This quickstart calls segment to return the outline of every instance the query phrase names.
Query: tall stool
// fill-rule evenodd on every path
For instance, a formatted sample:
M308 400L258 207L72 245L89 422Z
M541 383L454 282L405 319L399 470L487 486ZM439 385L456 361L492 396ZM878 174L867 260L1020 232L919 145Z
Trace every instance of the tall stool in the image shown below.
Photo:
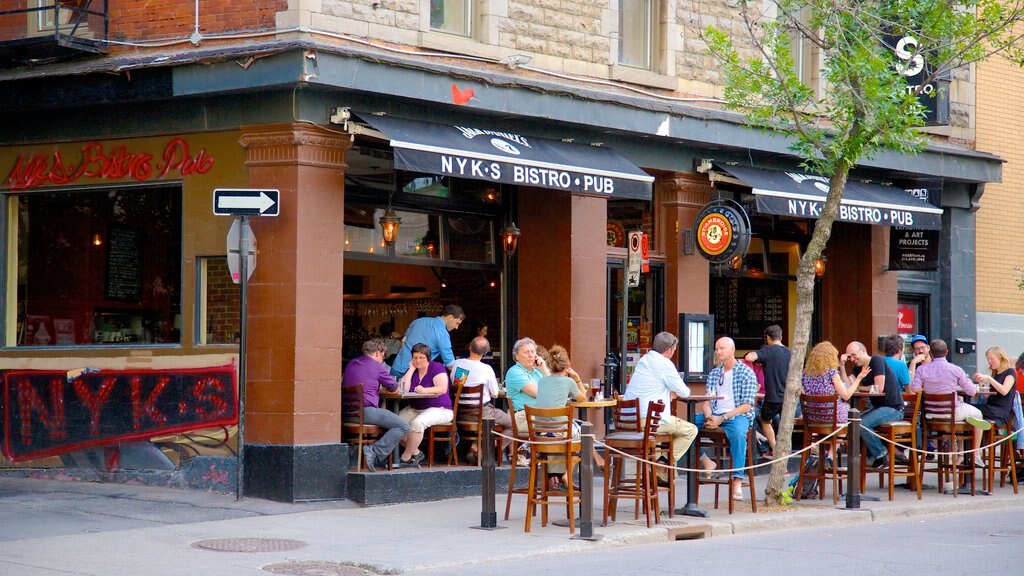
M575 509L580 497L572 481L572 472L576 464L580 462L581 441L577 438L573 438L572 425L573 408L568 406L561 408L538 408L526 405L526 416L530 442L531 463L528 487L527 508L524 531L529 533L532 518L535 514L537 505L541 505L541 521L542 527L547 525L549 505L559 503L555 499L562 499L567 509L570 533L575 532ZM546 479L548 467L555 463L563 464L569 476L566 488L554 490L549 488Z
M604 442L608 448L604 476L604 486L603 525L607 526L609 516L615 522L617 499L626 498L634 500L636 513L639 511L639 503L642 502L648 528L652 526L652 513L655 523L660 523L660 508L658 496L657 477L654 463L660 444L660 436L657 431L665 406L663 402L650 402L643 431L617 430L605 436ZM638 467L635 477L631 479L624 478L624 469L626 462L631 456ZM620 400L619 404L627 403L627 411L636 409L638 400Z

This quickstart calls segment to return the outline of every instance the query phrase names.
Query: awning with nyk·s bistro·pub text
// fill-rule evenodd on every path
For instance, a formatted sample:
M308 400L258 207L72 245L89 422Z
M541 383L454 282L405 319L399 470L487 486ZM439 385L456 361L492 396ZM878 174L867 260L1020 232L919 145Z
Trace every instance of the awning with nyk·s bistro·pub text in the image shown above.
M608 147L576 144L480 127L471 122L464 125L447 125L363 113L359 118L387 137L393 147L395 168L399 170L562 190L573 193L599 196L651 200L654 178Z

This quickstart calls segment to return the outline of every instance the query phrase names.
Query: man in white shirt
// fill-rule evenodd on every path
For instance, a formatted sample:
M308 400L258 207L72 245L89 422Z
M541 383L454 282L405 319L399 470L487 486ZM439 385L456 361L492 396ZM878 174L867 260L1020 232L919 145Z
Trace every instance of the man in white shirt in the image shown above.
M490 352L489 342L485 337L479 336L470 341L469 357L455 360L451 368L451 377L454 382L456 369L463 368L469 372L464 384L471 385L483 384L483 400L482 414L484 418L494 418L496 426L501 426L505 431L510 431L512 426L511 419L507 412L495 408L491 400L499 394L499 389L495 374L492 367L482 361L483 357ZM477 447L475 443L469 447L466 457L471 464L475 464L477 460ZM508 449L510 441L503 438L502 449Z
M670 332L661 332L655 336L652 349L638 361L624 395L624 399L638 399L641 421L645 420L650 402L663 401L667 409L662 415L658 433L672 435L672 465L678 465L679 460L689 448L696 437L698 430L696 426L671 414L672 398L677 397L688 397L690 393L671 359L677 350L679 340ZM659 472L659 477L664 476L663 472Z

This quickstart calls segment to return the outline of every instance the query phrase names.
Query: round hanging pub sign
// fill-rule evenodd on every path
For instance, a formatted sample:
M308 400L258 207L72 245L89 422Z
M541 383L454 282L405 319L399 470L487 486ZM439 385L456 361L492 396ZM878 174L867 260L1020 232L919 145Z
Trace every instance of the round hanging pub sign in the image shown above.
M749 220L742 208L723 201L715 201L705 206L697 216L694 234L697 246L702 256L714 263L725 263L738 254L743 255L749 246L750 238Z

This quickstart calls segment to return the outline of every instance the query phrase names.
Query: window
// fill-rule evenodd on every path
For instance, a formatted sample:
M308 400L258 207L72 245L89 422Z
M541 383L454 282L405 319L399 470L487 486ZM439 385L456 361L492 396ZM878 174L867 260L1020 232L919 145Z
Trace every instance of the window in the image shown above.
M812 42L801 31L794 22L789 24L788 37L790 44L790 52L793 59L796 75L803 84L809 87L814 87L818 79L818 75L815 64L815 57L816 51ZM804 10L794 17L805 28L809 18L809 10L805 7Z
M196 339L197 344L229 344L238 343L240 336L240 286L232 282L226 256L197 258L197 281L200 288L197 306Z
M80 37L92 37L88 20L85 15L57 0L30 0L29 7L41 9L28 12L28 36L48 35L52 36L55 30L55 15L60 24L60 30L69 32L77 25L74 35ZM95 11L100 8L91 8Z
M628 233L632 231L642 231L648 235L648 245L653 252L656 245L654 215L651 209L652 202L641 200L608 199L608 245L612 247L626 247Z
M16 317L15 334L7 337L6 345L25 346L117 345L123 346L180 342L182 227L182 196L179 188L150 187L50 192L40 191L11 196L12 225L16 228L16 251L11 253L16 262L8 269L15 270L15 305L8 308Z
M430 23L430 29L468 36L471 32L470 19L471 14L470 5L470 0L431 0Z
M653 64L654 30L653 24L657 21L657 13L656 0L619 0L619 33L618 60L620 64L647 69L651 69Z

